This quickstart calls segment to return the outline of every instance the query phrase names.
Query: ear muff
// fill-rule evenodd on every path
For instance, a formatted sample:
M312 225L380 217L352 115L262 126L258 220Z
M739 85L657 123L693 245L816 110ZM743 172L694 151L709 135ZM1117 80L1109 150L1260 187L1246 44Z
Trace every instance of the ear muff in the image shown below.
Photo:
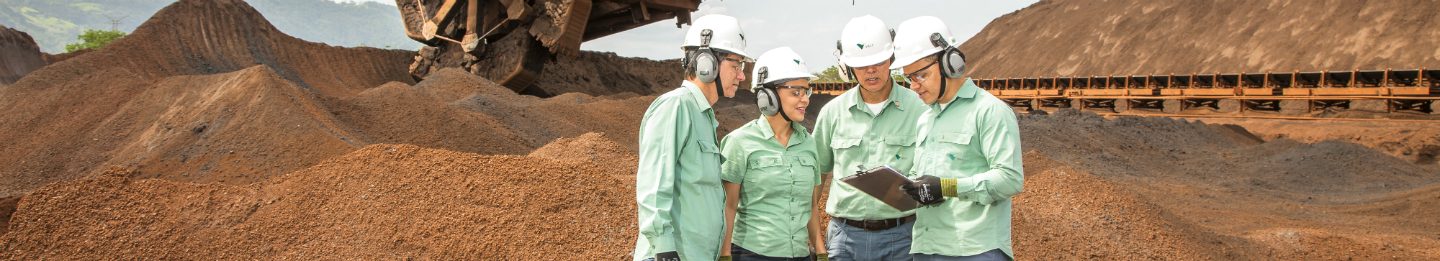
M772 116L780 112L780 105L778 99L778 97L773 88L763 87L756 92L757 105L763 116Z
M756 82L762 85L756 89L756 104L763 116L772 116L779 112L780 106L777 96L773 88L770 87L770 84L765 83L768 79L768 67L761 67L756 69L757 71Z
M852 82L857 82L856 76L854 72L853 68L848 66L842 62L838 63L839 69L844 71L846 79ZM842 46L841 41L837 40L836 43L836 50L837 54L843 56L844 52Z
M936 47L941 47L942 51L937 55L938 62L941 66L942 75L946 78L957 78L962 76L965 68L965 58L963 53L956 48L950 46L939 33L933 33L930 38L932 44Z
M718 78L718 73L719 62L713 50L708 46L713 32L709 29L704 29L701 33L701 46L695 50L696 54L693 62L694 66L694 73L701 82L706 83L716 82Z

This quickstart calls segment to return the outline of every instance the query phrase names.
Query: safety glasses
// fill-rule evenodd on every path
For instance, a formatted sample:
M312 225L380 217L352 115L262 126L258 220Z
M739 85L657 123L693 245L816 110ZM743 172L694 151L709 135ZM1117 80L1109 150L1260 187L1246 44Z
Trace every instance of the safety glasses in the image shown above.
M928 69L939 63L938 60L936 60L914 72L909 74L905 74L904 77L908 80L910 84L922 84L928 79L925 79L929 76Z
M813 90L808 86L795 86L781 85L776 87L777 92L781 90L786 90L795 97L809 97L813 94Z
M724 61L729 61L734 63L736 65L732 66L738 71L736 72L744 72L745 68L749 67L748 66L748 62L742 60L730 58L726 57L728 58L723 58Z

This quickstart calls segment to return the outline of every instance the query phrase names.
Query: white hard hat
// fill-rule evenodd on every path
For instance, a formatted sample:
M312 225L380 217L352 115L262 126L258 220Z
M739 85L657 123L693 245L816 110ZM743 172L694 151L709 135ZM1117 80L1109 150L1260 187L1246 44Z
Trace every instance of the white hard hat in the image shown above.
M806 64L799 54L789 47L780 47L765 52L757 59L752 80L751 90L754 91L762 87L762 85L780 81L785 81L804 78L805 79L814 80L818 77L809 72Z
M899 69L923 58L932 55L943 50L947 47L957 46L958 41L944 23L939 18L931 16L922 16L903 21L896 30L894 53L896 59L890 69Z
M856 67L868 66L878 64L890 58L893 54L892 45L892 35L889 29L881 19L870 15L853 18L843 28L839 42L840 59L846 66Z
M705 44L703 42L702 32L708 29L710 32L709 47L740 55L748 59L753 58L744 51L746 45L745 36L736 18L724 15L712 14L695 19L686 33L682 50L688 47L697 47Z

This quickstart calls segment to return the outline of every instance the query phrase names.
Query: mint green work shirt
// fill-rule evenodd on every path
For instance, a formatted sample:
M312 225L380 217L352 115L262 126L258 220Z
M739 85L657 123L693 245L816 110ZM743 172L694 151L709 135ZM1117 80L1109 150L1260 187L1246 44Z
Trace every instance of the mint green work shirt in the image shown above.
M634 260L641 260L662 252L677 251L683 260L717 260L724 227L723 215L725 194L720 179L721 154L716 143L716 128L718 124L713 110L699 87L686 81L681 87L661 95L652 102L642 118L638 142L639 161L636 176L636 191L638 228L639 234L633 254Z
M970 256L997 248L1013 258L1011 225L1012 215L1011 197L1021 192L1023 181L1021 141L1016 116L1009 106L967 79L945 108L932 104L919 121L919 142L914 167L914 174L957 179L957 196L945 200L941 205L917 208L917 218L912 234L911 253L953 256Z
M761 255L773 257L805 257L810 255L808 224L811 217L814 190L820 183L820 173L816 163L816 149L807 130L798 123L790 123L792 132L785 146L779 144L770 123L763 118L750 122L730 133L722 141L722 154L726 160L721 166L722 180L741 185L740 194L731 242Z
M833 172L827 203L826 212L831 216L854 220L873 220L898 218L913 214L913 211L900 211L840 181L845 176L853 175L860 167L869 168L887 165L907 175L913 163L914 145L917 131L916 122L925 109L924 104L914 92L897 84L892 87L889 98L878 114L867 108L860 95L860 86L856 86L833 99L821 109L815 124L814 141L817 147L818 161L822 172Z

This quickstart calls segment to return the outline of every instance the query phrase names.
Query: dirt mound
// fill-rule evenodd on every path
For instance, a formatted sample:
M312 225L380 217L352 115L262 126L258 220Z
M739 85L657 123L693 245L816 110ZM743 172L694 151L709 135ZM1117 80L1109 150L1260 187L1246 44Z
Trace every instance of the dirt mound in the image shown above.
M44 60L49 64L53 64L61 62L93 51L93 49L84 49L71 52L56 54L44 54Z
M0 195L13 195L53 181L72 178L93 171L102 163L132 163L146 173L159 165L183 165L180 172L203 168L209 163L193 163L189 156L206 155L206 161L239 163L234 168L271 169L300 168L313 157L332 156L344 151L325 154L323 145L311 151L299 150L320 141L300 140L288 146L246 147L267 142L250 143L250 139L279 140L289 136L314 138L300 133L321 129L337 130L341 138L345 129L334 126L280 125L298 122L327 122L324 100L351 95L367 88L391 81L406 81L405 67L406 53L368 48L339 48L301 41L275 30L260 14L241 1L184 1L167 6L128 36L97 50L33 72L24 81L0 90L0 105L7 113L0 120L0 135L12 143L0 149L0 175L7 179L0 187ZM236 115L258 116L266 122L235 117L241 136L216 137L197 130L208 122ZM238 143L183 144L184 139L203 143L208 139ZM230 154L248 149L257 154ZM221 76L190 77L209 73ZM162 146L174 151L154 151ZM251 162L236 157L260 160ZM156 163L154 159L173 161ZM288 107L266 107L281 104Z
M1051 160L1033 151L1025 154L1026 178L1024 192L1015 198L1014 241L1017 259L1054 260L1082 258L1116 260L1172 259L1179 260L1234 259L1235 254L1225 245L1239 245L1236 239L1216 235L1210 232L1197 229L1187 224L1176 222L1176 218L1133 193L1098 177Z
M679 86L683 71L678 60L653 61L648 59L621 57L613 53L584 51L574 58L559 58L546 65L541 77L533 88L538 89L537 93L547 97L571 92L575 92L598 96L628 93L643 95L657 95Z
M35 70L48 64L44 58L45 57L29 34L0 25L0 57L4 57L4 61L0 61L0 85L14 83L30 72Z
M282 79L267 66L255 66L239 71L212 75L167 77L137 95L99 125L99 129L116 131L107 133L112 141L122 141L108 152L111 157L102 165L133 166L144 177L155 177L206 183L214 182L236 184L253 182L256 178L277 175L313 164L331 156L342 154L363 145L350 128L337 121L315 97L301 87ZM96 151L93 155L103 155L108 153Z
M340 48L318 43L307 42L280 32L252 7L240 0L219 0L203 1L187 0L174 3L158 11L129 35L114 42L91 55L76 57L76 67L69 70L46 70L55 74L88 72L108 68L126 68L126 72L144 80L177 75L210 74L240 70L256 65L265 65L284 78L328 97L342 97L352 95L366 88L390 81L410 81L405 72L406 64L410 59L410 52L369 48Z
M1431 249L1440 244L1440 234L1430 233L1440 226L1423 220L1440 209L1433 206L1440 198L1435 192L1440 188L1440 169L1412 163L1360 145L1336 141L1305 143L1284 139L1261 142L1241 127L1165 118L1126 117L1107 119L1088 113L1064 110L1051 115L1021 117L1022 135L1027 151L1027 173L1039 176L1027 179L1027 190L1016 202L1031 196L1052 196L1045 192L1033 193L1032 185L1046 186L1045 174L1057 171L1031 170L1037 154L1077 171L1091 173L1111 186L1094 185L1087 181L1065 181L1077 191L1098 191L1102 196L1114 188L1123 188L1144 204L1159 208L1160 223L1197 231L1186 235L1216 234L1178 241L1213 245L1200 253L1224 253L1224 257L1207 257L1202 259L1266 258L1311 259L1379 258L1432 259L1440 255ZM1115 228L1133 234L1144 229ZM1045 213L1044 207L1029 212ZM1170 245L1163 239L1157 246ZM1059 225L1043 225L1050 230Z
M314 259L318 258L363 259L574 260L613 260L629 254L635 229L632 178L604 178L614 173L634 173L633 164L616 164L601 156L599 161L568 162L529 157L487 156L403 145L373 145L267 182L247 186L207 185L150 179L140 180L123 177L124 173L61 183L35 192L21 201L9 233L0 238L7 259L93 259L120 256L145 259L223 259L246 258ZM573 189L583 185L583 192Z
M1328 1L1324 2L1285 0L1246 1L1242 0L1200 1L1169 0L1147 1L1043 0L1031 6L996 19L962 46L971 60L974 75L981 77L1069 76L1183 73L1216 73L1440 67L1440 30L1433 30L1440 22L1440 6L1426 1Z
M395 143L487 154L524 154L556 138L577 136L589 132L603 132L632 148L640 116L654 96L616 95L599 97L572 92L547 99L518 95L483 78L456 70L443 70L412 86L405 71L409 52L361 48L342 48L301 41L277 31L243 1L180 1L165 8L130 35L103 48L33 72L30 81L0 89L0 108L10 112L0 117L0 135L14 144L0 147L1 196L19 195L42 185L89 175L108 165L134 169L139 177L240 185L293 171L370 144ZM617 57L601 56L581 59L593 63L625 61ZM634 61L636 71L654 61ZM722 119L725 123L738 126L737 120Z
M559 138L546 145L531 152L528 157L543 158L564 161L595 161L600 157L623 157L618 162L638 162L635 150L615 142L601 133L587 133L574 138Z
M1221 184L1244 190L1302 192L1306 194L1334 194L1359 195L1377 189L1405 189L1436 182L1437 168L1414 164L1362 146L1340 142L1303 143L1284 140L1263 143L1241 127L1230 125L1212 125L1201 122L1166 118L1121 117L1109 121L1092 113L1062 110L1047 116L1028 116L1021 119L1022 134L1028 149L1033 149L1062 162L1067 162L1101 176L1127 178L1189 180L1202 183Z
M1329 140L1336 140L1354 143L1385 152L1393 156L1422 165L1435 165L1440 154L1440 121L1347 121L1341 122L1325 120L1267 120L1245 119L1203 119L1207 122L1241 125L1267 140L1280 139L1290 139L1303 142L1314 143Z

